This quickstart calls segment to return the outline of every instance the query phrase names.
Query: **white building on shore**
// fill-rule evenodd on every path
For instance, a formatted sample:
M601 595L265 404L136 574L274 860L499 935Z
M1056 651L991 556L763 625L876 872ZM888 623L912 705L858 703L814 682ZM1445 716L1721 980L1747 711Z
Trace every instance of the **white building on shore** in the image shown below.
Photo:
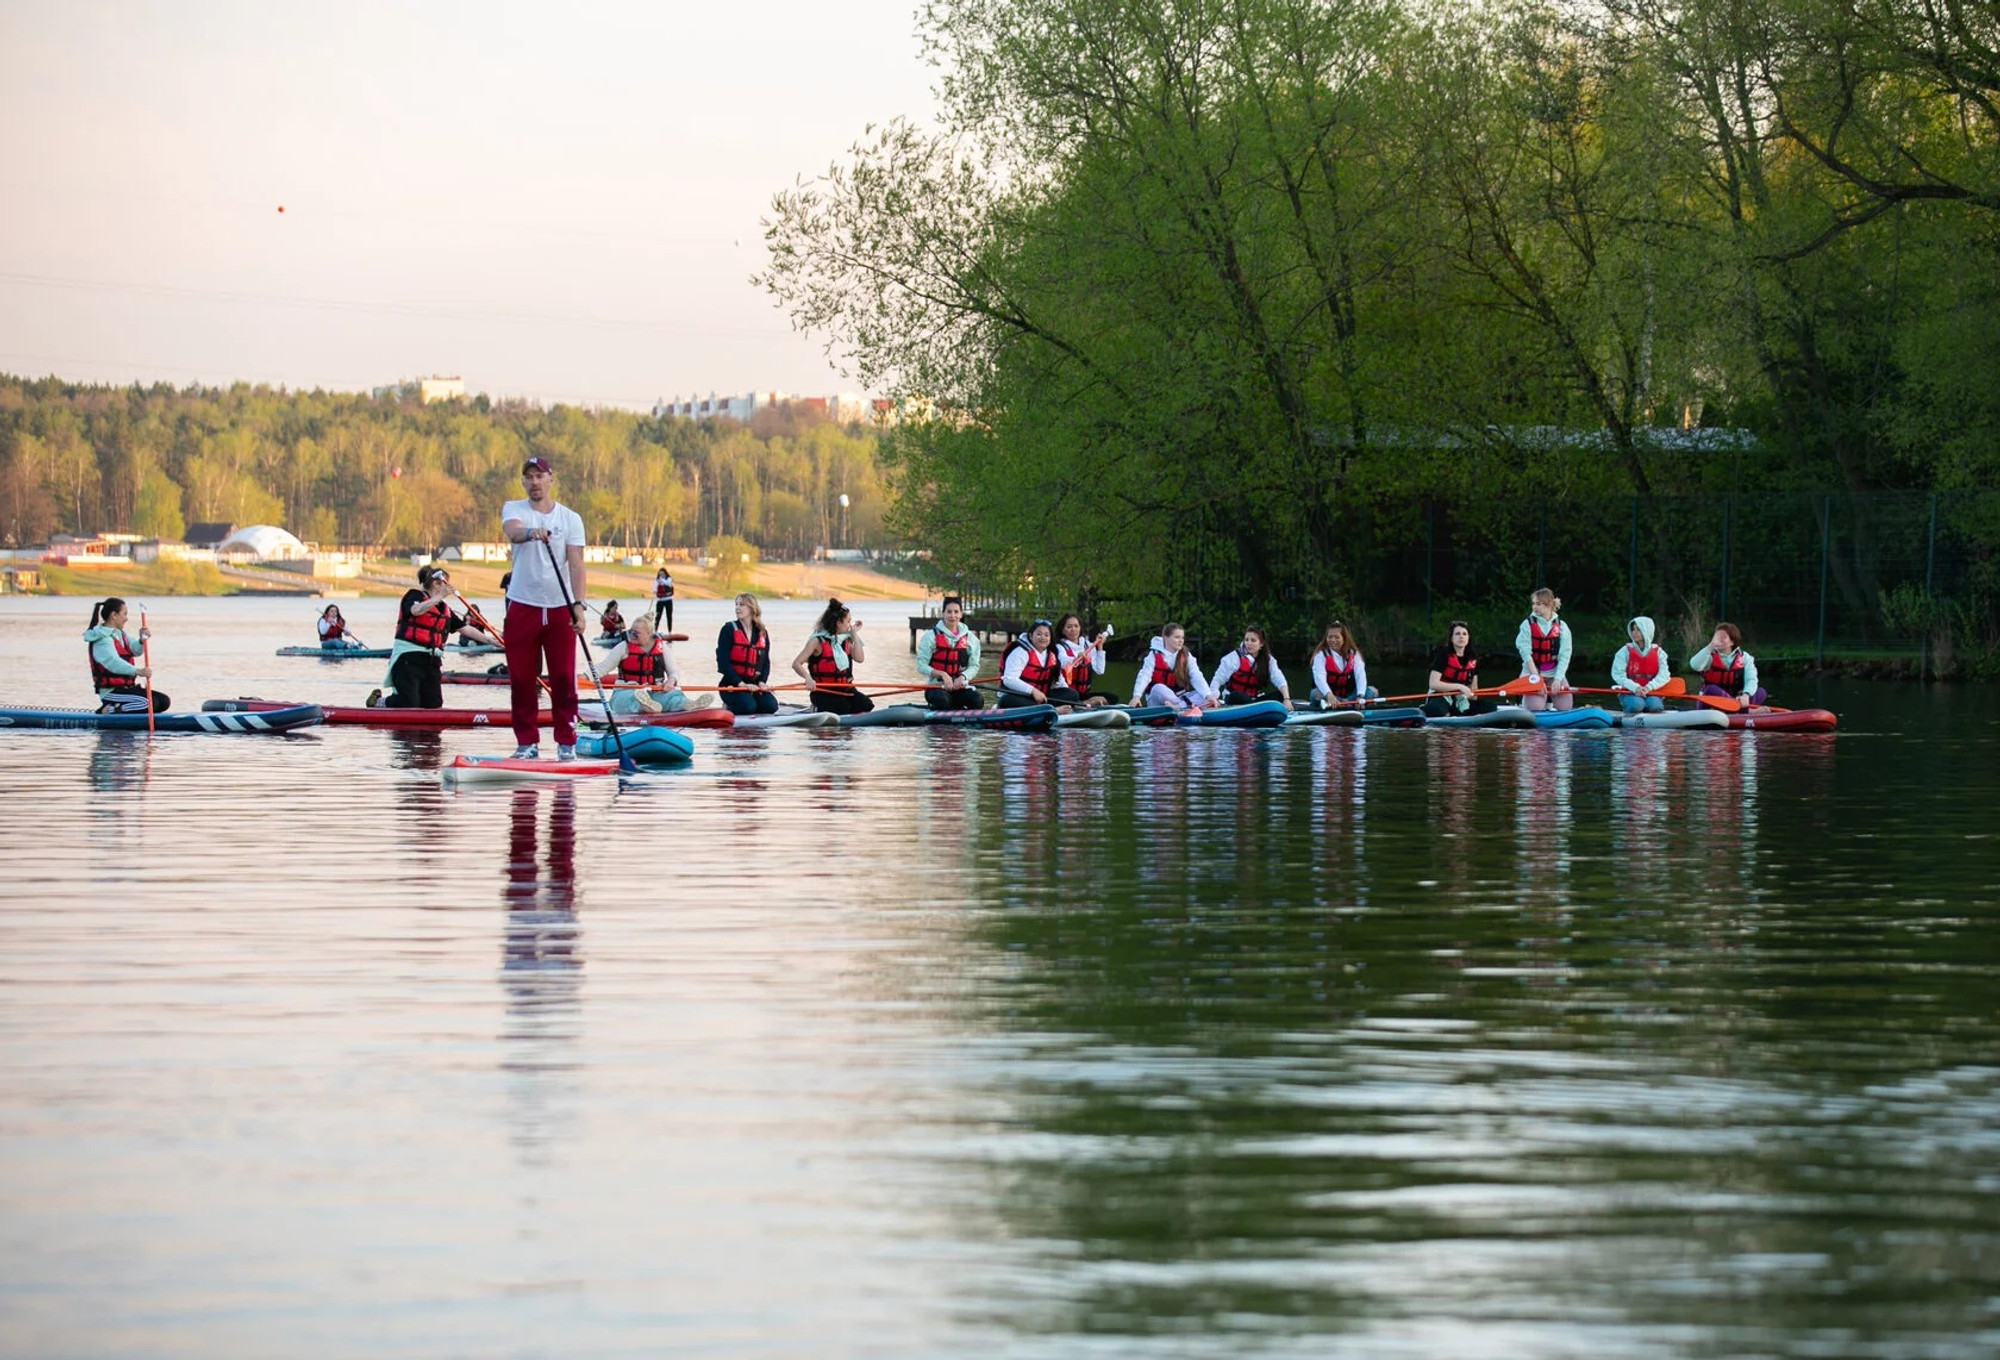
M817 410L836 423L893 423L893 409L890 404L853 393L808 396L772 391L754 391L748 393L725 396L712 392L706 397L660 399L651 410L654 417L698 420L724 418L746 423L759 411L773 406L794 405Z

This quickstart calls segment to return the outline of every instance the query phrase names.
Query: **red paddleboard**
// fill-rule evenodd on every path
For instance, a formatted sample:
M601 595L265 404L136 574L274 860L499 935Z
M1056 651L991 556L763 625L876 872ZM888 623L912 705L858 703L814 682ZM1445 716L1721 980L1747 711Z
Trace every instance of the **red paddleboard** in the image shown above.
M1831 711L1820 709L1795 710L1762 708L1742 712L1726 714L1729 728L1735 730L1810 732L1831 732L1837 728L1837 717Z
M510 757L480 757L460 755L440 772L445 784L550 780L572 780L618 774L620 766L616 760L573 760L517 759Z

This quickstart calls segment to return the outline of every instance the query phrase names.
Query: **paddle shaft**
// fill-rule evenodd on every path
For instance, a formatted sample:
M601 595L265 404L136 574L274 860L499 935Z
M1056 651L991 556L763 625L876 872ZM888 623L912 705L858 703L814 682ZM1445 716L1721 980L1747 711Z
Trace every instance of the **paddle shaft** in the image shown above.
M150 657L150 643L146 611L142 608L141 614L142 654L142 662L147 674L145 678L145 689L148 721L147 728L149 737L155 734L155 722Z
M581 646L588 671L599 699L605 710L606 723L612 733L621 771L636 773L637 766L625 749L615 714L611 710L587 640L579 635L578 641ZM569 621L574 628L574 603L565 573L556 558L550 540L545 536L541 540L563 595Z

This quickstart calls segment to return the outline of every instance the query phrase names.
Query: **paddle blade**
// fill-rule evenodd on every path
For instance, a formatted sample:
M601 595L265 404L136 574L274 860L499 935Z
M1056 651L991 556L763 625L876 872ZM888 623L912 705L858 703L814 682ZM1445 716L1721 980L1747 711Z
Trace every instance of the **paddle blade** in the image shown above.
M1682 677L1672 677L1662 688L1655 692L1656 697L1669 698L1687 697L1687 693L1685 681Z
M1543 687L1540 681L1532 677L1522 676L1498 688L1500 693L1512 696L1522 696L1539 692Z

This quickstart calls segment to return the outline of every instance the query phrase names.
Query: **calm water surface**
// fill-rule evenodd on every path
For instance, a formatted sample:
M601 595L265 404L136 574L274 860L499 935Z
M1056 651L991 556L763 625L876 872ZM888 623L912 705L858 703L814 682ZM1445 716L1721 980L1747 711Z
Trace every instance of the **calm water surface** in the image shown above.
M283 739L0 733L0 1348L13 1355L705 1355L1984 1356L2000 1349L2000 697L1988 691L1797 683L1778 698L1842 712L1839 736L1396 732L967 734L900 731L702 733L687 772L562 790L445 792L435 771L457 751L505 749L503 732L406 735L336 728ZM233 693L357 703L381 667L272 657L309 633L310 601L153 601L160 682L181 707ZM81 601L0 601L0 694L10 702L85 703ZM700 681L722 605L683 602L682 669ZM867 606L879 675L904 666L903 605ZM811 610L773 607L780 650L799 645ZM391 605L369 600L348 610L373 641ZM461 689L451 703L500 704L504 690Z

